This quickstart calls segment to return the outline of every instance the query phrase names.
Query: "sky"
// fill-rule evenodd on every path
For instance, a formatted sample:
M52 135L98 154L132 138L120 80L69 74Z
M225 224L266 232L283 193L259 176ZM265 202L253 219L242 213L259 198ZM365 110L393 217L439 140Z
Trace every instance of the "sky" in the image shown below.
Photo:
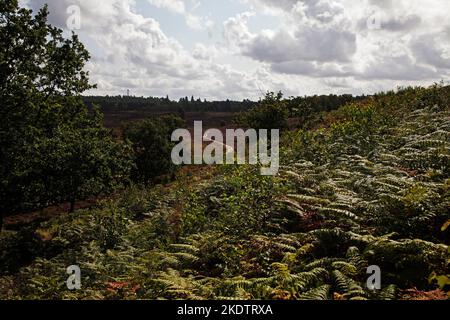
M50 23L64 29L67 35L75 31L92 55L86 66L92 83L97 83L97 89L87 92L93 95L125 95L127 91L136 96L167 96L175 100L186 96L212 100L235 99L257 99L268 91L281 91L287 96L298 96L318 94L368 94L410 85L427 85L441 81L448 82L450 78L450 0L191 0L20 0L21 5L37 10L47 3L50 11Z

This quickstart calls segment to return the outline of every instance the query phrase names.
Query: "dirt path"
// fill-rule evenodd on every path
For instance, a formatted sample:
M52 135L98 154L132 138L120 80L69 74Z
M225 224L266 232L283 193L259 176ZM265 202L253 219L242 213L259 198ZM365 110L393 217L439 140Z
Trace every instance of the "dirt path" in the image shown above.
M45 221L62 214L68 214L70 206L69 202L61 204L30 212L26 213L21 213L4 217L4 229L16 229L20 227L34 222ZM90 200L82 201L78 201L75 206L75 210L85 209L91 207L97 203L99 199L92 199Z
M230 153L234 153L234 148L231 146L225 144L221 142L213 140L209 137L208 136L206 132L203 136L203 139L207 141L212 142L215 144L218 144L220 146L224 146L226 151L226 154Z

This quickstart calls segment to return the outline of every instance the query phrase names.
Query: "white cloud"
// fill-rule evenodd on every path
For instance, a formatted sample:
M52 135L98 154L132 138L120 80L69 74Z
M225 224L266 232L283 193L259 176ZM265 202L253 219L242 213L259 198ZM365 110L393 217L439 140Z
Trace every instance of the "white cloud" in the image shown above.
M281 30L274 34L268 36L263 34L253 38L243 49L243 53L262 61L276 62L299 61L317 61L321 62L334 61L349 61L356 50L356 35L346 31L341 31L333 29L320 29L309 27L305 27L292 33L287 30Z
M185 4L184 1L180 0L148 0L150 4L151 4L159 8L163 8L167 9L176 13L183 14L186 12Z
M418 0L363 0L356 2L352 0L238 0L246 4L246 9L221 21L217 18L224 6L231 5L228 1L217 2L217 11L205 15L206 0L147 0L151 5L174 13L186 29L177 38L161 28L158 16L138 11L135 0L32 0L27 3L34 9L48 2L51 13L50 22L64 28L67 20L66 8L73 4L79 5L82 13L82 29L78 32L94 56L88 65L92 80L100 85L97 94L120 94L129 89L135 94L178 97L194 95L209 98L256 98L266 90L285 90L287 95L300 95L313 93L372 92L409 84L426 84L450 77L450 24L446 16L450 10L450 2L446 0L429 0L425 2ZM198 38L199 30L218 30L222 26L223 44ZM380 29L368 29L367 20L374 15L380 18ZM276 25L264 23L267 17L275 17L281 22ZM181 44L190 42L189 49Z
M223 23L224 27L224 38L229 50L236 51L238 52L247 46L256 36L249 31L248 24L248 20L256 13L248 11L239 14L234 17L230 17Z
M240 19L239 15L234 18L240 23L225 23L225 29L232 27L233 32L227 32L235 35L233 45L240 47L240 53L259 61L269 63L273 72L288 75L323 79L324 84L335 88L336 79L341 78L343 83L354 83L361 87L370 87L369 81L381 81L394 84L403 81L408 84L412 81L426 83L449 77L450 49L448 38L450 28L448 23L441 24L444 12L450 12L450 2L441 0L431 0L426 3L418 0L378 1L371 0L356 2L349 0L286 0L280 1L258 0L240 0L246 3L252 3L256 9L273 10L284 22L275 29L270 31L249 32L248 19ZM378 19L379 28L369 28L369 18Z
M188 27L194 30L199 30L210 29L214 26L214 22L208 17L203 17L195 14L195 12L201 4L201 2L195 2L188 8L183 0L147 0L150 4L158 8L163 8L175 13L179 14L184 16L186 24Z
M194 59L211 61L219 55L219 50L214 46L205 46L205 45L201 43L197 43L193 51L193 55Z

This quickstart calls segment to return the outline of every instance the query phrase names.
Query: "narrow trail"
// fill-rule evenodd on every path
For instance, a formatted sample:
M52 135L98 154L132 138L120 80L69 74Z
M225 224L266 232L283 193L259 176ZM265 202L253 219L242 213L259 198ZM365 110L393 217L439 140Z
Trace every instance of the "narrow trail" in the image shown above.
M225 147L226 153L224 154L233 153L235 152L234 148L228 145L218 141L211 139L211 136L210 138L206 132L203 136L203 139L206 141L212 142L214 143Z

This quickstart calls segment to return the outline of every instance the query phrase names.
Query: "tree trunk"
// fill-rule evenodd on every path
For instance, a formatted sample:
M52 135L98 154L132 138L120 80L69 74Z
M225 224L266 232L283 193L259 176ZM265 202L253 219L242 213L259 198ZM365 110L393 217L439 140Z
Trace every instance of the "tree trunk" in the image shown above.
M70 206L69 213L73 213L75 210L75 200L73 199L74 200L70 200Z

